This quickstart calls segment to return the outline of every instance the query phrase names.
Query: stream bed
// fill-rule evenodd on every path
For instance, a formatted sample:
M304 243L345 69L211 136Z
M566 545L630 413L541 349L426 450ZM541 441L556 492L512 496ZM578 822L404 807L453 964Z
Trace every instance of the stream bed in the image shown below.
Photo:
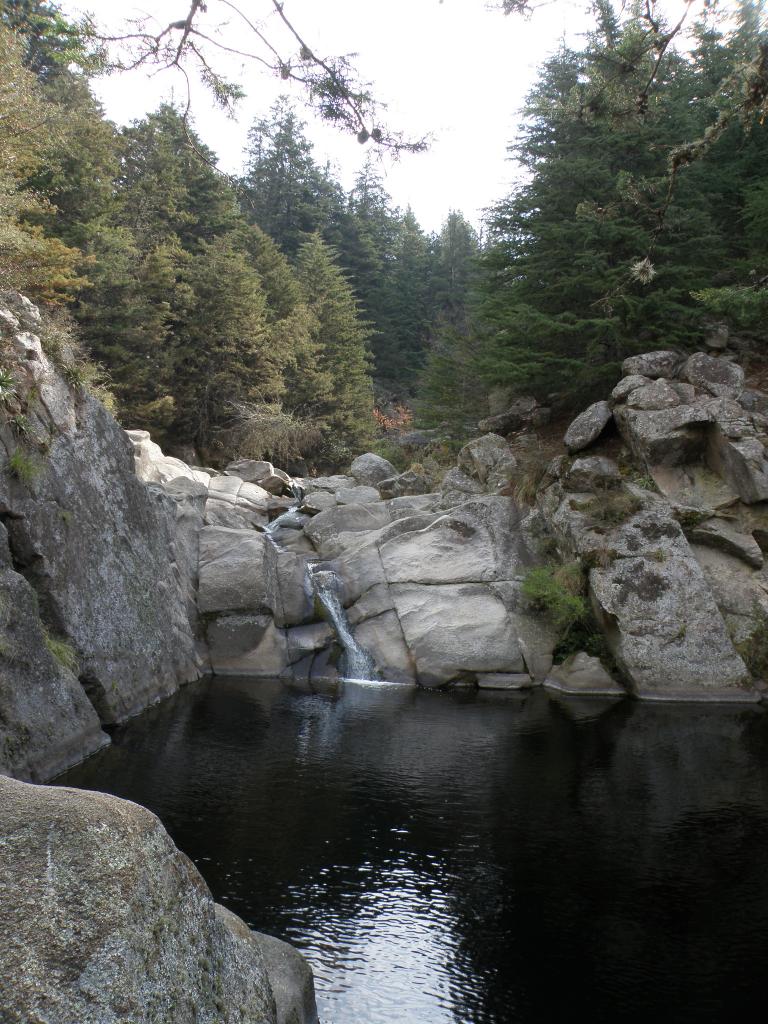
M768 933L768 713L760 708L555 699L543 693L440 693L384 684L342 684L322 694L270 682L219 678L196 683L117 730L111 747L57 779L55 783L102 790L140 802L158 814L177 844L197 865L216 898L253 927L292 942L306 954L314 971L322 1024L557 1024L568 1021L706 1024L763 1016Z

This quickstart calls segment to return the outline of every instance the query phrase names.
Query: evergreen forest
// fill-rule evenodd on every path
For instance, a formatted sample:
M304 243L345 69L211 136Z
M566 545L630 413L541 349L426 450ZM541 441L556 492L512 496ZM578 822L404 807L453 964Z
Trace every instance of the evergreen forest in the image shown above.
M475 424L487 411L487 394L501 388L569 411L609 387L627 354L659 347L697 348L715 320L744 336L758 357L768 341L768 41L761 2L745 0L724 14L715 3L703 7L686 45L660 45L646 5L594 0L592 29L577 50L562 45L541 69L508 147L520 182L492 208L480 231L457 210L447 211L441 231L426 233L410 208L399 209L388 194L374 144L351 189L345 192L332 169L317 162L299 107L287 96L249 128L241 174L232 179L217 170L216 157L185 112L167 103L126 128L108 121L91 88L104 58L91 36L47 0L1 0L0 17L0 288L20 290L52 311L57 328L46 341L50 352L74 344L82 354L77 384L109 397L123 426L145 428L167 449L215 463L236 454L337 466L375 444L377 426L391 422L388 410L409 409L421 426Z

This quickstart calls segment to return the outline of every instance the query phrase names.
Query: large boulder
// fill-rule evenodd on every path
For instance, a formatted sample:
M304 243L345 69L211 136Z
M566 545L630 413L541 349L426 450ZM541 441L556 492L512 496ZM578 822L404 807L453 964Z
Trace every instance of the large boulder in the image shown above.
M211 480L208 490L205 508L205 521L207 525L216 525L239 529L251 527L263 527L267 525L270 494L258 484L250 483L231 475L222 475Z
M703 572L690 550L681 542L662 550L663 558L652 557L650 549L644 554L617 558L609 567L590 570L590 591L610 649L631 689L637 696L659 699L685 699L754 702L759 696L751 686L746 666L736 651Z
M551 415L551 410L540 405L536 399L530 396L521 396L510 403L508 398L504 404L505 408L498 408L489 395L489 407L491 415L481 420L478 424L479 429L485 432L505 435L528 428L535 428L543 426L548 423Z
M152 441L149 432L145 430L127 430L126 434L133 445L133 451L136 474L145 483L167 484L179 478L195 481L208 487L212 478L211 474L204 470L189 466L180 459L165 455L159 445Z
M350 466L350 474L360 484L376 487L382 480L397 476L397 470L389 461L374 453L368 452L357 457Z
M135 1024L163 1021L178 1024L240 1024L244 1019L259 1024L276 1024L275 1004L262 952L217 917L210 892L190 861L177 850L156 816L140 806L99 793L34 786L0 777L0 866L0 903L4 925L0 975L0 1002L8 1024L39 1020L54 1024L130 1021Z
M657 410L632 409L625 406L615 407L614 414L620 433L637 459L649 465L679 465L703 459L709 440L708 426L713 422L713 415L708 403L697 403L693 405L678 404L674 407Z
M592 404L585 410L571 423L566 432L564 439L565 446L571 454L583 450L596 441L611 420L613 415L610 405L605 401L599 401Z

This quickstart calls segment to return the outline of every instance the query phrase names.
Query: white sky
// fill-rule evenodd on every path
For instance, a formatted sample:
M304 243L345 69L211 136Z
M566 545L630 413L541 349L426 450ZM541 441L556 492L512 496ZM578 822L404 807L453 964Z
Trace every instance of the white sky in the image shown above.
M285 0L284 10L314 51L324 56L355 52L362 78L373 83L375 96L388 104L387 122L410 135L434 135L429 153L382 159L385 185L398 206L411 205L425 230L437 230L451 207L477 223L483 209L507 193L516 169L506 158L506 145L515 134L519 108L535 77L537 66L555 49L566 32L571 42L589 26L586 0L556 0L537 9L532 17L505 16L482 0ZM205 143L217 153L223 170L240 172L248 126L290 85L236 57L208 50L226 76L241 81L247 93L233 121L212 107L200 85L192 85L195 127ZM130 72L97 81L96 89L109 117L122 125L156 108L163 99L186 100L181 79L171 71L149 78L142 72ZM68 14L87 11L111 31L139 13L153 15L161 25L185 17L190 0L148 0L117 5L113 0L69 0L61 5ZM349 188L368 148L322 123L308 110L304 114L318 163L330 158L344 187ZM249 29L217 0L209 0L208 31L237 48L252 49ZM240 6L274 40L286 39L268 0L241 0ZM296 48L278 46L287 56Z

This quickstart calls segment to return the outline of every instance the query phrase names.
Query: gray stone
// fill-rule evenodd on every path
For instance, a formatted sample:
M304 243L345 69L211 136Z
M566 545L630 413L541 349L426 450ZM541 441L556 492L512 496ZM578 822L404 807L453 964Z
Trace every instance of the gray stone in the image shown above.
M624 377L616 384L611 393L611 399L615 402L623 402L633 391L650 383L651 379L640 374L631 374Z
M541 426L541 416L537 417L537 413L542 411L537 400L530 396L521 396L512 402L504 409L491 409L491 415L481 420L478 424L479 429L487 433L503 434L504 435L521 430L532 425L532 420L537 418Z
M443 478L440 485L441 495L441 503L444 507L465 501L472 496L478 496L486 492L483 484L473 479L457 466L449 470Z
M467 443L459 452L457 461L459 469L483 485L485 489L491 493L497 492L500 487L509 482L511 476L517 465L517 461L504 438L491 432Z
M272 611L273 602L265 572L265 562L270 541L265 535L249 530L240 530L221 527L205 527L200 534L199 594L198 599L200 611L206 613L243 610L254 611Z
M250 932L241 920L217 905L217 913L235 919L232 928L248 932L249 942L258 944L263 955L268 977L276 1003L276 1024L317 1024L318 1018L312 971L305 957L294 947L276 938L262 933Z
M645 410L659 410L673 408L681 404L680 394L665 379L659 379L634 389L627 397L626 404L631 408Z
M625 696L626 692L611 676L604 667L599 658L590 656L583 651L571 655L561 664L553 668L544 683L547 687L568 693L587 695Z
M100 793L34 786L0 777L0 914L4 922L0 967L0 1004L8 1024L46 1020L47 1024L149 1024L152 1020L180 1024L276 1024L275 1002L261 949L244 936L242 921L234 928L216 914L210 892L190 860L178 851L157 818L141 806Z
M160 446L152 441L149 432L142 430L129 430L125 432L133 447L135 471L139 479L146 483L157 483L165 485L181 478L188 479L203 484L208 487L211 481L211 474L204 470L191 467L179 459L164 455Z
M681 378L697 388L704 390L717 397L728 398L738 398L744 387L744 370L736 364L698 351L690 356L685 363L680 373Z
M711 591L728 629L729 634L737 645L750 640L757 631L764 632L768 626L768 595L764 571L757 571L746 564L743 560L723 551L693 543L692 550L704 573Z
M404 496L387 500L386 506L393 521L402 518L425 512L433 512L439 510L442 495L438 492L420 495Z
M359 644L371 654L383 680L391 682L406 683L414 683L416 679L416 667L412 656L407 646L397 613L392 609L375 616L366 618L354 628L354 635Z
M653 379L675 377L683 359L676 352L668 350L660 350L629 357L623 361L622 371L625 376L637 374Z
M728 348L730 331L727 323L723 322L711 323L704 339L707 349L723 351Z
M313 515L318 513L335 507L337 503L335 495L327 491L321 491L317 490L306 494L301 503L301 510Z
M360 485L375 486L383 480L397 475L397 470L389 461L374 453L368 452L357 457L350 466L350 473Z
M243 459L232 462L228 465L224 471L225 475L237 477L244 481L258 484L265 478L272 475L274 471L272 463L262 460Z
M608 489L620 486L622 479L617 465L614 460L601 456L593 456L575 459L567 473L567 487L571 490L579 492L586 492L598 489Z
M722 519L718 518L712 518L698 524L690 530L689 535L691 541L698 544L715 548L739 558L755 568L762 568L764 561L763 553L753 536L743 533Z
M727 436L718 424L710 433L707 457L710 467L723 478L746 504L752 504L768 500L768 464L762 442L755 436L736 439Z
M271 494L279 496L284 495L292 495L291 488L292 481L289 475L280 469L274 469L272 473L262 478L259 482L259 486Z
M73 671L59 663L48 648L38 613L36 596L28 582L11 568L4 527L0 524L0 771L24 780L39 781L48 779L109 742L107 737L101 730L98 716Z
M257 484L246 482L236 477L223 475L210 480L205 508L205 525L215 525L238 529L267 526L270 494Z
M19 444L8 425L0 425L0 510L6 522L12 556L37 594L43 619L72 646L78 663L80 679L104 724L124 720L201 673L202 665L196 649L196 614L188 599L197 567L190 546L179 537L180 522L201 524L201 499L185 499L181 505L157 487L146 487L135 475L132 444L105 408L85 393L74 395L62 384L72 416L63 418L67 429L61 429L32 395L29 400L29 416L36 416L51 438L47 454L37 457L38 473L26 484L11 473L8 456Z
M343 552L360 537L352 539L351 534L359 534L376 530L390 523L390 514L387 506L383 501L366 505L351 505L334 507L315 516L305 529L305 534L311 540L319 554L325 557L334 557Z
M335 495L335 500L339 505L368 504L380 501L381 497L378 490L374 487L362 485L350 488L342 488L337 491Z
M744 389L739 396L738 400L741 406L749 412L764 416L768 416L768 396L763 392L752 389Z
M310 624L292 627L286 631L287 649L287 659L290 664L303 659L307 654L311 654L328 646L333 641L333 632L328 622L318 622Z
M603 400L594 403L581 413L569 426L564 438L565 445L570 453L581 451L596 441L611 420L613 415L609 404Z
M338 475L326 476L295 478L294 482L303 487L306 492L321 491L326 491L333 494L341 488L354 487L358 484L354 477L345 475L337 474Z
M419 683L423 686L442 686L465 673L518 673L524 671L524 663L520 649L512 634L510 621L503 603L486 585L475 583L426 587L416 584L399 584L391 586L393 601L408 648L415 663Z
M431 486L429 478L424 474L413 470L409 470L397 476L383 480L378 485L379 495L384 499L390 499L401 496L425 494L429 492Z
M509 499L489 496L469 501L441 516L401 521L381 534L379 546L386 579L390 583L414 582L424 584L457 583L475 581L490 582L511 577L530 561L530 554L515 524L519 517Z

